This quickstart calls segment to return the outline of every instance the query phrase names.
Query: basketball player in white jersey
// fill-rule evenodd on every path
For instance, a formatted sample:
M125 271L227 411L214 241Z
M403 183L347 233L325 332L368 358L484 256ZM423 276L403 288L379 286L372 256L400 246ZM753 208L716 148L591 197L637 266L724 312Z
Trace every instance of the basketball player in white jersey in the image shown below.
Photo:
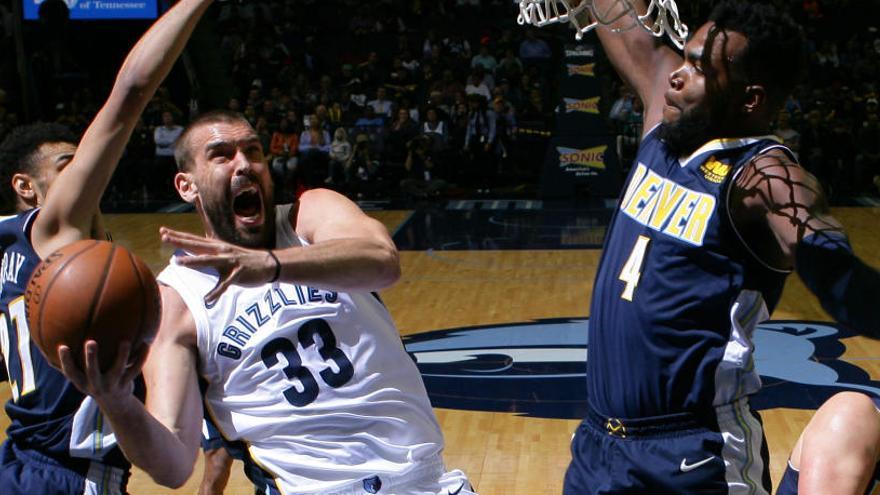
M257 133L239 114L216 112L201 116L189 126L177 143L175 187L182 198L196 207L208 237L162 229L163 240L182 248L159 277L163 299L163 321L143 371L148 389L146 406L133 398L121 355L118 366L101 376L95 358L97 343L86 343L87 364L84 373L77 370L66 347L60 353L70 378L95 398L105 412L127 457L161 484L177 488L190 477L197 454L202 415L199 379L206 381L203 402L226 441L243 443L247 450L246 471L259 493L312 494L472 494L467 478L460 471L446 472L442 458L443 438L416 366L405 351L388 312L373 291L389 286L399 278L398 253L385 228L340 194L327 190L307 191L295 204L273 205L273 186Z

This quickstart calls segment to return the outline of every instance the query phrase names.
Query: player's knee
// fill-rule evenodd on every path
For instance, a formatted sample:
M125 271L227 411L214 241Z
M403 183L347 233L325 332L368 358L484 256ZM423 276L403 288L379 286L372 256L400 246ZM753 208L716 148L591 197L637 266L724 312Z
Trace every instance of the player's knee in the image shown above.
M826 456L837 456L842 455L853 460L858 459L869 464L876 462L880 437L880 414L871 399L863 394L852 392L842 392L829 399L818 411L806 429L803 444L804 455L811 456L821 455Z

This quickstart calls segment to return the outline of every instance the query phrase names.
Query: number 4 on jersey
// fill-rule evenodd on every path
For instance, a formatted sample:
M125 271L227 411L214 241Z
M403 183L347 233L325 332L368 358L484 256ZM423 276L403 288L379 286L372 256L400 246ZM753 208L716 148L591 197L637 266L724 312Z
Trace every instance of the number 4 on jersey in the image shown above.
M645 255L650 239L644 236L639 236L633 249L628 259L624 265L618 278L626 284L621 297L628 301L632 301L635 290L639 282Z

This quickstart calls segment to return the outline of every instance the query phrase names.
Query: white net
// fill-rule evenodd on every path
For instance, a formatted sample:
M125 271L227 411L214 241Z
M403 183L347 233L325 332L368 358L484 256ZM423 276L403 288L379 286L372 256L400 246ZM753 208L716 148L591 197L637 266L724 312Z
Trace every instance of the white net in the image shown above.
M520 11L517 22L522 25L528 24L538 27L558 23L570 23L575 30L575 36L579 41L585 33L599 26L603 26L615 32L620 32L639 27L658 37L668 35L674 44L681 49L684 45L688 34L688 27L681 22L675 0L651 0L645 13L640 16L630 0L609 0L607 8L598 8L592 0L519 0Z

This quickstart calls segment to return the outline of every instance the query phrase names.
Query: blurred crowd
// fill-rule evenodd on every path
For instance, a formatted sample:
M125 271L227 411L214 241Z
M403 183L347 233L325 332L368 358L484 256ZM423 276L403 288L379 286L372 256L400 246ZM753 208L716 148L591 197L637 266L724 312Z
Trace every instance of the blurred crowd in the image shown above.
M217 3L209 15L218 34L219 56L231 73L232 86L222 106L243 113L259 134L276 180L290 189L318 186L333 187L357 197L378 197L399 194L418 199L460 193L485 192L516 177L537 175L552 118L558 47L552 32L521 29L516 23L516 8L506 0L400 1L257 1ZM200 109L195 101L183 104L165 87L148 107L128 149L127 157L108 194L126 198L169 199L170 177L173 173L172 144L186 122ZM82 131L97 110L95 94L87 88L65 95L50 112L52 118ZM536 159L534 151L535 135L542 140Z
M553 120L563 44L571 42L571 32L563 29L525 29L516 24L517 7L507 0L323 1L250 0L217 3L208 16L218 44L214 46L229 84L221 106L243 113L258 132L282 195L305 187L328 186L360 198L399 196L411 198L480 194L517 182L537 182ZM774 128L830 192L833 200L876 191L880 184L880 120L878 113L880 70L880 31L872 25L874 2L853 0L778 0L807 28L810 37L808 78L789 99ZM163 87L145 112L108 194L120 201L172 200L173 143L187 121L200 111L198 99ZM641 131L641 104L610 70L606 70L603 108L625 164L635 151ZM44 105L40 118L61 121L81 132L97 111L100 99L87 83L73 91L53 94L51 105ZM2 87L12 84L9 57L4 57L0 82L0 138L20 120ZM713 2L701 0L681 9L692 26L707 16ZM9 10L0 2L0 49L10 47Z

